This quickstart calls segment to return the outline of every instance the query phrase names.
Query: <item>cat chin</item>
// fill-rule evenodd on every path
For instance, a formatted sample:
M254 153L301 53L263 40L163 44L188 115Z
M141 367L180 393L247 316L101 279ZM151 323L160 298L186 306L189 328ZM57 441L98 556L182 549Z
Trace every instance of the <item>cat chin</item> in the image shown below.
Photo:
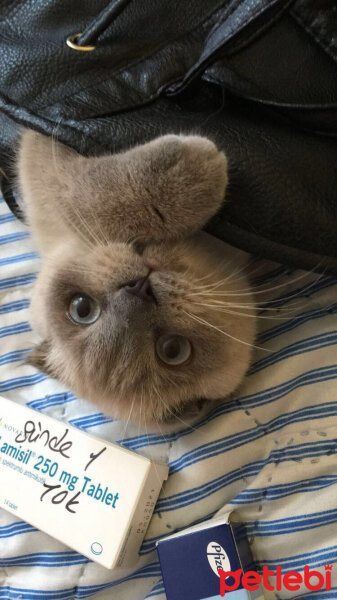
M164 419L160 423L152 422L146 425L147 431L169 433L191 428L192 429L201 421L205 419L209 415L219 402L218 401L203 399L197 399L194 401L188 401L175 408L173 408L171 413Z
M171 405L165 414L156 415L148 413L145 418L134 417L130 419L130 410L120 410L115 406L113 409L110 403L99 401L86 398L87 401L97 406L107 415L111 416L116 420L121 422L126 427L130 426L137 428L137 432L142 431L145 433L172 433L187 429L192 429L201 421L208 418L216 407L221 403L232 398L233 392L224 399L211 400L206 398L197 398L193 400L187 400L175 405ZM84 398L84 395L78 394L78 396Z
M162 433L164 434L178 432L187 429L193 429L202 421L210 416L212 412L223 400L196 399L197 400L190 400L175 407L171 407L170 412L166 416L159 420L149 418L146 422L133 422L133 425L147 433Z

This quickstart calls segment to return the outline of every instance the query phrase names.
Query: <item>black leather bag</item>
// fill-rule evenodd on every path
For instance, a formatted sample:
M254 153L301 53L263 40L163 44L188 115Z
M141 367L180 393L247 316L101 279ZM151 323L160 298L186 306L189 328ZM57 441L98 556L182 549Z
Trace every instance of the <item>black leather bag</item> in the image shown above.
M56 137L85 155L118 151L168 132L192 132L207 135L226 151L230 165L230 181L225 208L206 226L209 232L254 254L308 269L337 273L337 11L336 0L116 0L104 0L1 0L0 5L0 163L4 196L12 208L16 210L12 165L20 126L27 126Z

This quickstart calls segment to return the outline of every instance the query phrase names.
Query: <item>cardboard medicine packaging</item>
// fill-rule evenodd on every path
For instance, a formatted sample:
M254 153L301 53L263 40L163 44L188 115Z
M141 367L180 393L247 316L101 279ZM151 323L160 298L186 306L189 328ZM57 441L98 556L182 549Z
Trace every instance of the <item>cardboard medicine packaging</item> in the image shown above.
M146 532L163 482L168 477L168 468L119 446L94 437L62 422L51 418L0 396L0 506L77 551L109 569L130 565L137 560L137 554Z
M162 539L157 543L157 547L163 578L167 600L224 600L220 593L220 578L217 572L219 568L225 571L235 571L242 568L243 573L249 570L252 565L252 555L242 525L229 522L229 513L216 519L207 521ZM264 596L261 586L254 592L244 589L241 581L236 590L225 592L225 598L229 600L262 600Z

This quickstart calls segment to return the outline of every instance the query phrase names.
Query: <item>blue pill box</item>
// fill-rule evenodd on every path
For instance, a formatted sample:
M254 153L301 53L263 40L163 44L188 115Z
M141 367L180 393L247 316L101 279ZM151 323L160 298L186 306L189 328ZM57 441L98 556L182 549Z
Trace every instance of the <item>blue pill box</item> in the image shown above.
M253 568L253 561L250 549L243 525L229 522L229 513L218 519L210 520L162 539L157 543L157 547L167 600L220 600L224 598L220 594L220 577L218 573L218 569L235 572L239 569L244 573ZM244 589L241 580L237 587L231 591L225 591L225 598L232 600L263 600L262 585L255 591ZM236 581L230 575L225 581L229 583Z

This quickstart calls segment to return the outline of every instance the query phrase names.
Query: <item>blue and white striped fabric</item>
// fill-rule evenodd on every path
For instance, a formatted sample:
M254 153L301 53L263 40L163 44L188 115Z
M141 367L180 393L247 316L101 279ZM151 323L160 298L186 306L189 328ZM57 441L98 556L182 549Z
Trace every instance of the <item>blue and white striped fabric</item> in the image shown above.
M133 569L111 572L97 565L5 511L0 511L0 599L43 600L78 600L85 597L101 600L165 600L165 595L155 548L156 539L223 511L234 510L234 517L246 524L257 567L282 565L283 569L303 570L305 564L324 572L324 564L337 562L337 280L327 275L319 276L256 261L252 267L258 291L274 288L272 292L260 293L262 317L272 314L273 318L261 318L258 345L266 349L256 350L254 361L244 383L231 401L220 404L194 428L188 428L175 435L152 434L130 427L124 433L124 424L107 417L91 405L77 398L58 383L22 364L22 358L35 339L28 323L29 300L38 266L38 259L25 228L9 214L4 202L0 206L0 394L20 404L24 404L111 441L122 441L127 448L170 463L170 477L161 495L137 564ZM269 592L267 598L337 599L337 563L332 573L334 592L309 592L303 588L298 592ZM269 312L268 306L279 310Z

